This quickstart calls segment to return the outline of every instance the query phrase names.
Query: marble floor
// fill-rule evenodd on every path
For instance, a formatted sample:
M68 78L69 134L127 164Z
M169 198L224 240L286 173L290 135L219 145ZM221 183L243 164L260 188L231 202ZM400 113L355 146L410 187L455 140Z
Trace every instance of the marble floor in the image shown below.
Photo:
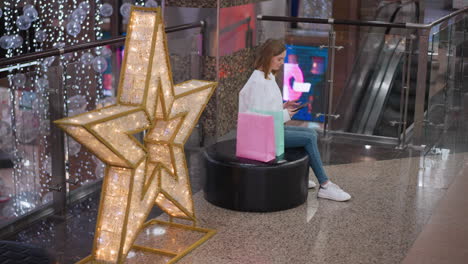
M252 263L256 264L283 263L376 263L380 264L393 263L468 263L468 229L467 200L464 195L468 186L468 121L468 112L445 130L429 151L420 151L409 148L402 150L387 145L335 137L330 140L320 140L319 146L326 171L330 178L354 197L348 202L340 203L317 198L317 189L311 189L308 194L307 202L293 209L270 213L247 213L228 210L211 205L203 197L202 189L205 173L197 135L193 135L186 146L186 151L198 226L218 230L214 236L177 263L210 264ZM100 193L96 193L69 207L66 219L49 218L40 221L7 239L43 247L52 253L60 263L74 263L91 253ZM134 253L128 255L127 263L166 263L168 258L147 257ZM166 219L159 208L154 208L149 218Z
M430 218L434 209L443 196L456 174L456 168L466 163L468 156L464 154L455 154L444 157L431 157L429 162L422 164L421 158L408 158L327 166L326 170L330 177L353 195L353 199L345 203L339 203L316 198L316 190L310 190L307 203L293 209L274 213L245 213L229 211L213 206L204 200L201 193L196 193L195 198L201 226L216 228L219 233L200 248L183 259L180 263L400 263ZM436 162L444 164L434 166Z
M202 189L204 169L201 165L200 149L193 147L186 151L191 174L195 208L199 226L217 230L217 234L182 259L178 263L212 264L251 263L400 263L405 259L405 263L430 263L426 262L415 262L411 256L420 257L433 232L424 231L433 220L434 214L439 208L455 180L467 179L468 173L463 174L468 161L468 153L459 148L457 152L444 148L444 141L428 155L412 150L396 150L392 147L378 145L366 147L359 142L347 142L340 139L320 143L326 170L331 179L348 191L353 197L351 201L343 203L334 202L317 198L315 189L311 189L306 203L296 208L279 212L267 213L248 213L231 211L214 206L205 201ZM96 194L69 208L67 221L46 219L17 234L9 239L44 247L52 252L61 263L74 263L90 253L99 198ZM129 254L128 263L142 263L143 258L137 254ZM466 231L467 218L446 220L465 226ZM435 263L467 263L468 257L462 255L458 262L430 262ZM150 216L165 219L160 210L155 209ZM161 258L159 262L152 256L150 263L166 263L167 259ZM465 242L464 246L468 249L468 240L461 238L458 242ZM423 238L422 246L413 243Z
M467 224L468 214L468 199L466 199L466 191L468 188L468 169L466 166L463 171L455 178L447 192L434 211L429 221L424 227L402 263L405 264L414 264L459 263L468 263L468 228Z

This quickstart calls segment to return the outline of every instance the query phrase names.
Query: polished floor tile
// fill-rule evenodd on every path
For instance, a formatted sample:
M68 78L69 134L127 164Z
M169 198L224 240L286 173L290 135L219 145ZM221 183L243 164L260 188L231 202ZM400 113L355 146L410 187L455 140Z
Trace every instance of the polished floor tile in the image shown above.
M326 171L330 178L353 196L351 201L343 203L317 199L315 190L311 190L306 204L286 211L270 213L249 213L232 211L213 206L204 200L202 191L205 171L201 151L195 145L186 149L197 216L201 227L212 228L219 231L214 237L185 257L179 263L207 264L256 263L400 263L429 220L433 212L468 159L465 152L456 153L444 148L439 148L425 156L411 150L399 151L385 146L373 145L369 149L362 145L343 142L328 143L328 149L322 149ZM56 255L61 263L72 263L88 255L92 245L99 196L97 195L71 207L66 221L50 219L42 221L21 232L11 239L48 248ZM134 251L127 263L144 263L151 259L155 261L156 256L146 256ZM156 208L150 217L166 217ZM168 259L161 258L159 262L164 263ZM328 151L330 159L326 160Z
M459 174L456 177L443 198L434 212L429 222L424 228L405 258L402 264L433 264L440 263L463 264L468 262L468 209L468 199L466 199L466 191L468 188L468 167Z
M217 235L185 258L179 263L339 263L400 263L430 217L432 212L447 190L444 184L430 184L450 173L431 166L421 167L421 160L417 157L391 160L329 166L325 169L331 177L354 197L350 202L339 203L316 198L316 191L310 191L307 203L291 210L272 213L245 213L226 210L212 205L204 200L201 193L195 194L195 204L201 226L219 230ZM456 165L465 163L466 155L450 155L445 157ZM434 176L426 180L426 185L419 184L425 174L421 171L432 171Z

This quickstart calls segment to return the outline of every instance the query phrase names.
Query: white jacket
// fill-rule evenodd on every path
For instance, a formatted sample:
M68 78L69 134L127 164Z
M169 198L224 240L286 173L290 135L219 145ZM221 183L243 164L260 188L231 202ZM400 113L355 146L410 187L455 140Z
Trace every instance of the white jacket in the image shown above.
M269 79L265 79L264 72L255 69L249 79L240 92L239 97L239 112L248 112L253 110L270 111L283 111L283 116L284 122L290 121L290 117L287 109L283 109L283 102L281 92L275 80L275 76L270 72Z

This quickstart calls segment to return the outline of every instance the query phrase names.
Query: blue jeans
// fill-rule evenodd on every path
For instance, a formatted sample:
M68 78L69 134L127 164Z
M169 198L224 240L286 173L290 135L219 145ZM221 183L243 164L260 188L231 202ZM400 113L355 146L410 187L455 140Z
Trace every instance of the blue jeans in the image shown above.
M303 127L289 126L285 126L284 131L285 148L292 147L304 147L309 157L309 164L318 180L320 185L324 183L329 180L324 170L320 155L318 150L317 139L317 134L315 130L310 128Z

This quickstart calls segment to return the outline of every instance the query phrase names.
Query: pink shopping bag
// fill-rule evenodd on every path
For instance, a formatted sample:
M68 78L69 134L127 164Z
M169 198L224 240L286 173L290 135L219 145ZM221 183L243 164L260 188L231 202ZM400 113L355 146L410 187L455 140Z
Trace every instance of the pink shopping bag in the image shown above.
M238 116L237 137L236 154L237 157L245 158L264 162L268 162L275 159L276 151L275 141L274 120L273 116L254 113L239 113Z

